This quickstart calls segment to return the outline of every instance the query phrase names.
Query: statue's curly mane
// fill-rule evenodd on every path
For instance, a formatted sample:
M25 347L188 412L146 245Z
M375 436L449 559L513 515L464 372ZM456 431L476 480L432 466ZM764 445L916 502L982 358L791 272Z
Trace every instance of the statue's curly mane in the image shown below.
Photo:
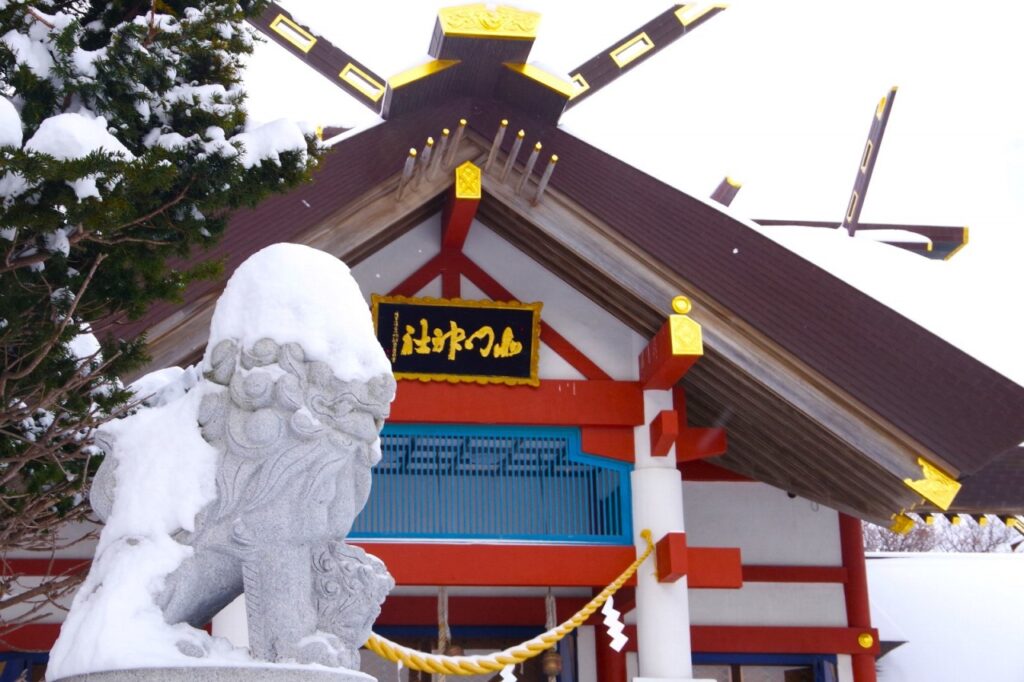
M372 467L379 459L378 434L394 392L394 379L387 374L367 382L346 382L334 376L329 366L320 361L306 361L303 349L296 343L279 344L264 338L246 350L230 339L219 342L211 354L211 368L204 373L211 382L225 386L227 390L205 396L200 407L199 420L204 438L222 452L216 480L218 499L201 515L204 527L244 515L266 504L297 477L305 477L304 493L308 494L317 484L321 475L350 458L358 456L365 467Z

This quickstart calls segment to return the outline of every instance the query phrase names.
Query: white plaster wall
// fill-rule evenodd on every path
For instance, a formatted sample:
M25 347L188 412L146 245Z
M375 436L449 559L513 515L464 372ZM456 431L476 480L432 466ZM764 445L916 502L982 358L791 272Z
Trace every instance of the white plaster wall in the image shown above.
M852 656L843 654L845 655L837 655L837 662L838 682L854 682L852 663Z
M466 255L523 302L543 301L542 319L615 380L637 380L637 358L646 341L588 298L563 282L556 275L516 249L506 241L478 222L474 221L464 248ZM670 312L670 302L666 301L666 317Z
M576 633L578 682L597 682L597 674L596 651L597 644L594 626L586 625L579 627Z
M845 601L842 584L764 583L747 583L740 589L711 589L689 590L691 624L696 625L798 626L846 627Z
M352 267L351 271L369 304L371 293L386 294L440 252L441 216L438 214L429 218L399 238ZM434 295L424 293L418 295Z
M696 547L740 547L743 564L841 566L842 562L837 511L799 497L790 498L785 491L760 483L732 482L685 482L684 487L684 506L688 545Z

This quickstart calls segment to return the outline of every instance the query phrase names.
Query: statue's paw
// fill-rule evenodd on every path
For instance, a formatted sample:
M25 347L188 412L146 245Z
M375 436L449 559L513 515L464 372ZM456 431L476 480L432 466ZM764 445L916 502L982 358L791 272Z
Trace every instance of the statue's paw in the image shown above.
M299 647L296 658L299 663L306 664L311 664L315 663L331 667L340 667L343 665L338 656L339 652L323 640L318 640L309 642Z
M347 668L353 670L360 670L361 666L360 656L358 650L354 650L345 648L338 652L338 658L341 667Z
M203 658L207 656L208 652L202 645L194 641L184 639L176 642L176 647L183 655L195 658Z

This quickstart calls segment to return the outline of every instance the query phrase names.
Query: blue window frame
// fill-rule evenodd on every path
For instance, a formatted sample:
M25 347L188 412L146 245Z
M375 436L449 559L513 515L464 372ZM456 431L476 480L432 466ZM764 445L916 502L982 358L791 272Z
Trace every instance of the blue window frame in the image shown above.
M0 675L0 682L14 682L24 679L31 680L42 679L42 673L48 661L49 654L45 652L10 652L0 652L0 661L3 665Z
M629 464L582 454L579 428L543 427L387 424L381 434L382 460L375 469L371 497L350 532L351 538L472 539L516 540L567 543L632 544Z
M837 682L837 657L833 655L785 654L748 654L726 653L693 653L692 658L694 665L731 665L760 667L765 666L803 666L813 671L813 682Z

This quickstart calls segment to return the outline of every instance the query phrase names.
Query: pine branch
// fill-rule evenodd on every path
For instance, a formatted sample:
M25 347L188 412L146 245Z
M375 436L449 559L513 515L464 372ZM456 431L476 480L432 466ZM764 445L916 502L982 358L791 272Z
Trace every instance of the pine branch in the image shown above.
M57 330L35 354L35 356L27 366L20 370L7 372L0 376L0 394L4 393L8 381L22 379L26 377L34 371L50 353L59 341L61 336L71 321L77 308L97 271L100 264L107 258L107 254L99 254L91 266L70 307L61 321Z

